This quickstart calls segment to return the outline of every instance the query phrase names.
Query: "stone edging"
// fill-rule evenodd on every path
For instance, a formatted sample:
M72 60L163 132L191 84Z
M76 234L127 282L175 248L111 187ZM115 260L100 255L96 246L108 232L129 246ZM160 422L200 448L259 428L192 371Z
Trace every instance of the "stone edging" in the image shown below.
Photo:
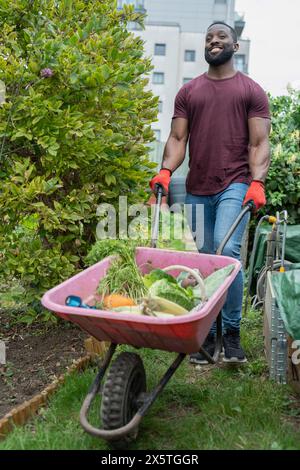
M66 376L73 372L83 370L91 363L96 356L102 356L107 348L106 344L95 340L94 338L88 338L85 342L85 346L87 353L85 356L76 360L68 367L66 372L62 374L42 391L29 400L21 404L14 408L1 419L0 420L0 440L5 438L7 434L13 430L14 426L25 424L29 419L33 417L42 406L45 405L49 398L65 380Z

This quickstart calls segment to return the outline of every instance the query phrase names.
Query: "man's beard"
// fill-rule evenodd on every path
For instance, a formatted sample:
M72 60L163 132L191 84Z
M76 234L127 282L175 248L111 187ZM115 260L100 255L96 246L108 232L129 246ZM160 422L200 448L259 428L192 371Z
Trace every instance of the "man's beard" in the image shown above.
M210 55L208 49L205 49L205 59L208 63L210 65L215 66L219 66L224 64L229 61L232 57L234 53L234 50L228 45L226 45L221 52L214 57Z

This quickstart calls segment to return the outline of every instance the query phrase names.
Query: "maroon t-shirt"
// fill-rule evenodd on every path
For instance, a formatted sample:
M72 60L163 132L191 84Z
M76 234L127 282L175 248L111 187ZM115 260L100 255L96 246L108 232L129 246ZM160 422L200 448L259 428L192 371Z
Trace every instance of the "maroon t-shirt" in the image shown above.
M175 100L175 108L173 118L181 117L188 120L189 132L189 171L186 184L187 192L197 195L208 195L215 194L223 190L230 184L234 182L251 183L251 176L248 161L248 148L249 142L248 119L253 117L270 118L268 99L266 93L257 83L241 72L237 72L235 76L227 79L212 79L205 73L185 84L178 93Z

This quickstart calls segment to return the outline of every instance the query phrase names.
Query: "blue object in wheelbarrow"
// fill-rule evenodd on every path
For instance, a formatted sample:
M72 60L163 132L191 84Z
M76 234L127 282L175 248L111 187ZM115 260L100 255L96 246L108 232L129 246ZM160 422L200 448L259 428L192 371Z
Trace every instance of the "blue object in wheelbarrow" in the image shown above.
M71 295L66 298L65 303L68 306L73 307L77 307L89 309L95 309L98 307L94 306L90 306L82 302L82 299L78 296Z

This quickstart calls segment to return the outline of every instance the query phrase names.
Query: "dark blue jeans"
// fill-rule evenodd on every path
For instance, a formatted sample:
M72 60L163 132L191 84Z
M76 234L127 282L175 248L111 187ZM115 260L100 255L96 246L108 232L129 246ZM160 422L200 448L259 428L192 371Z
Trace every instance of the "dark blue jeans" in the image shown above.
M249 185L242 183L233 183L223 191L214 195L206 196L199 196L187 193L186 199L187 209L187 214L189 225L194 235L197 227L199 233L199 228L198 224L202 224L203 237L194 237L199 252L203 253L214 254L241 210L243 201ZM241 269L228 291L227 299L222 311L223 324L224 330L229 329L240 329L243 293L243 273ZM240 259L240 252L242 239L249 217L249 213L244 217L228 242L225 246L222 254L233 258ZM202 205L201 211L196 211L197 205ZM215 332L215 324L211 330Z

